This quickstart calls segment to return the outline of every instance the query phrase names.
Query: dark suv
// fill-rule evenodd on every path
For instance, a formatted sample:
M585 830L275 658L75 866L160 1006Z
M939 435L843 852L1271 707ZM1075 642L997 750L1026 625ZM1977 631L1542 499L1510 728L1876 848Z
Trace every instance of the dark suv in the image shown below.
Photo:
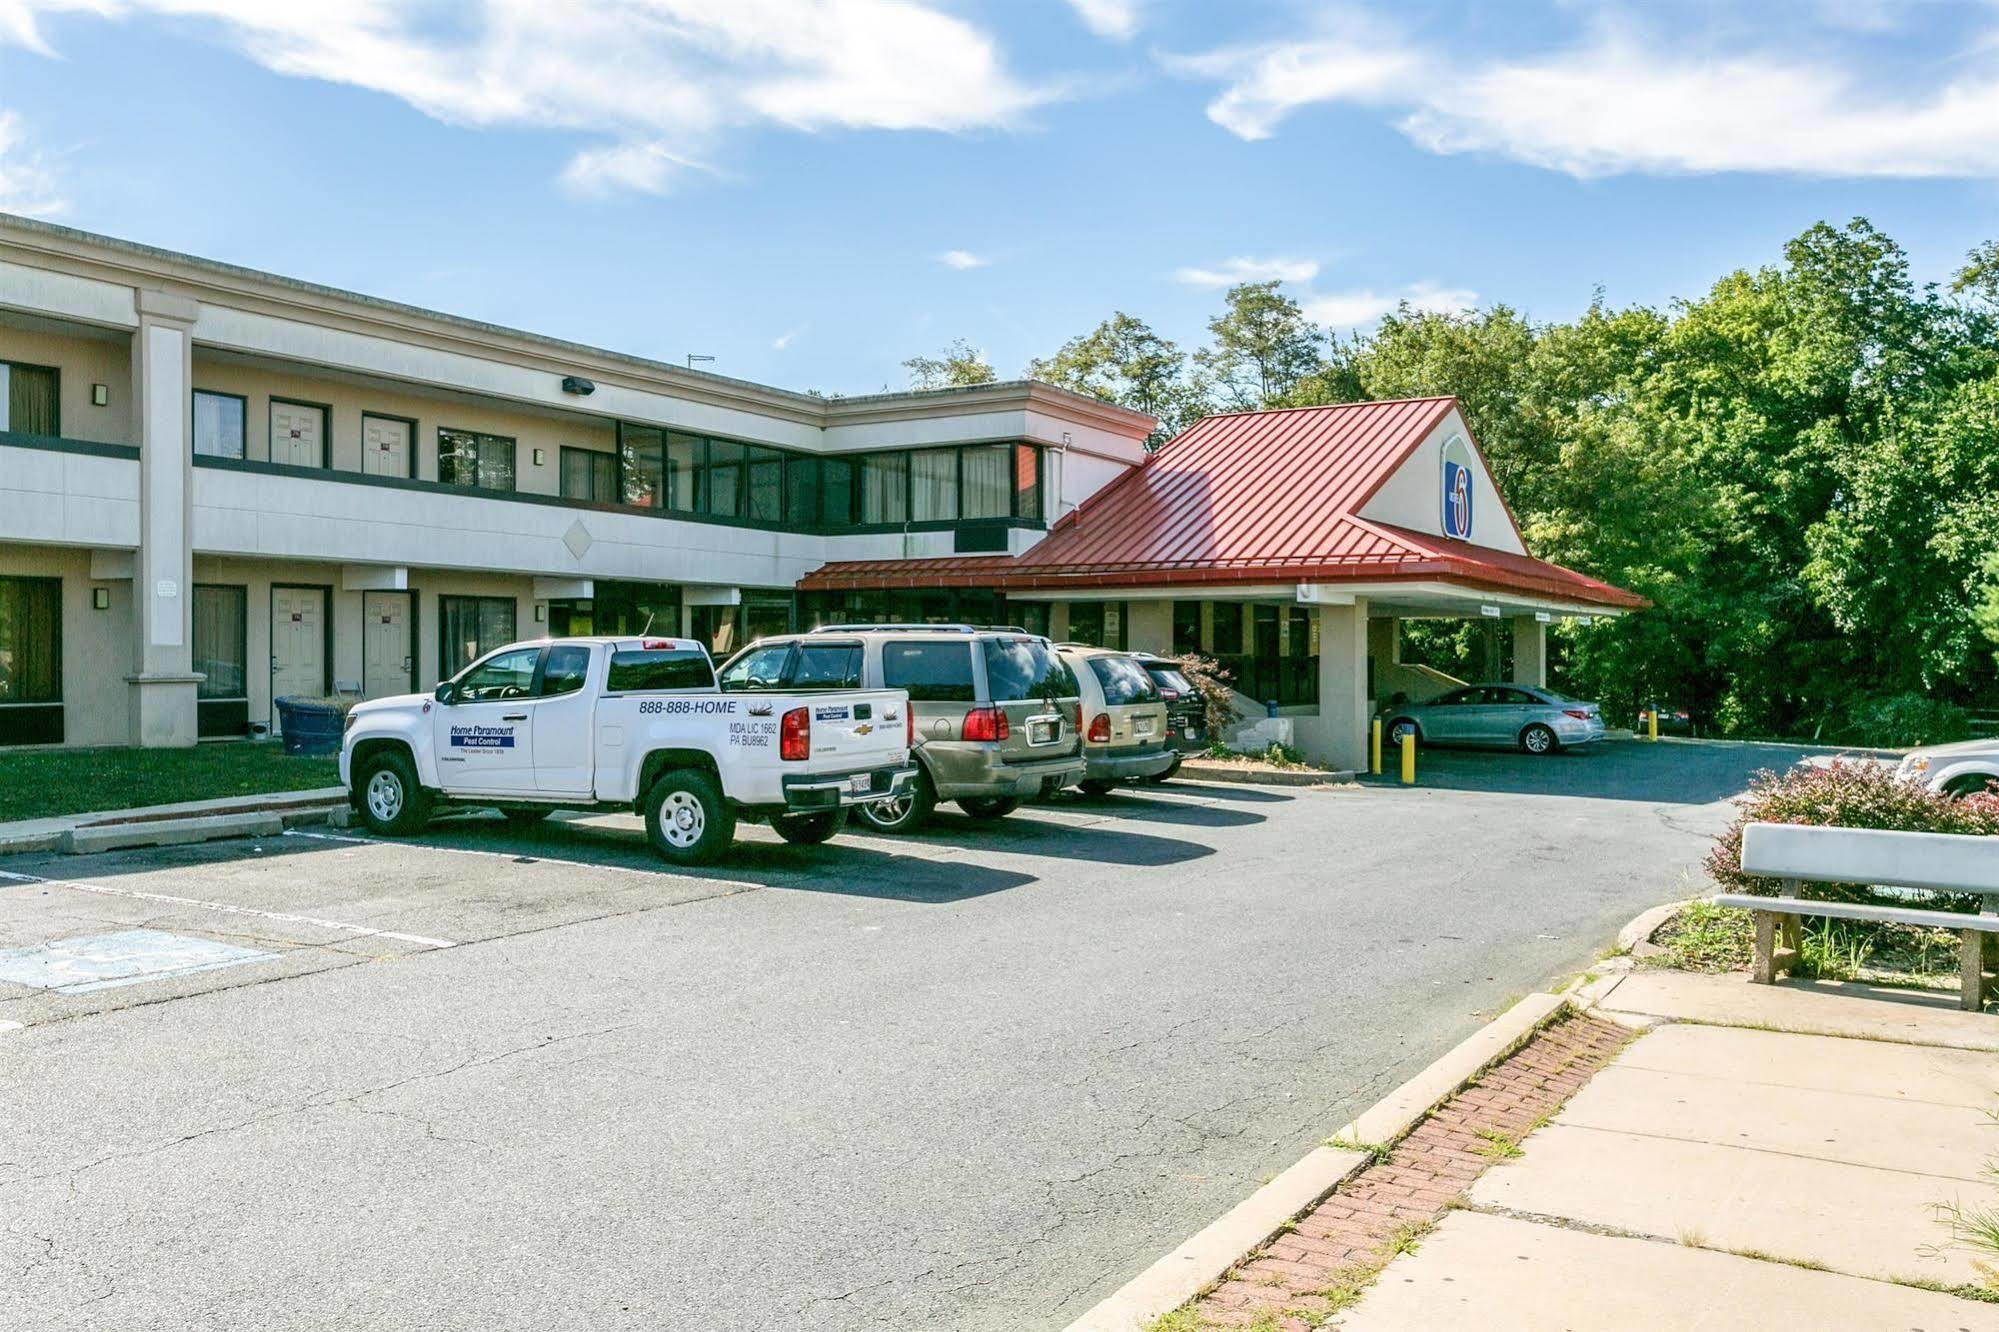
M1167 706L1169 743L1181 756L1206 750L1212 739L1207 732L1205 699L1200 689L1188 679L1177 660L1145 653L1135 653L1135 658L1151 677ZM1157 783L1173 778L1181 766L1177 757L1170 768L1145 780Z

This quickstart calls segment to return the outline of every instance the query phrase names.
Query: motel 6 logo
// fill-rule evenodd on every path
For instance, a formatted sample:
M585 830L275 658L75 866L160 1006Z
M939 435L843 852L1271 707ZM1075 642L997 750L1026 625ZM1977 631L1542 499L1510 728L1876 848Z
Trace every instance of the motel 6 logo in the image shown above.
M1461 435L1453 435L1445 443L1442 450L1442 532L1448 537L1464 540L1470 540L1473 523L1473 464L1469 446Z

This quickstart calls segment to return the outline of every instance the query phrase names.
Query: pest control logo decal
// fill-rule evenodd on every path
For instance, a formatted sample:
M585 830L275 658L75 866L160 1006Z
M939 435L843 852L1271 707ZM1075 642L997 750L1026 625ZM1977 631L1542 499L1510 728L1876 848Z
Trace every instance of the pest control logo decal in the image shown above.
M1463 540L1470 540L1473 524L1473 476L1471 451L1462 436L1453 435L1445 442L1442 452L1442 531L1445 536Z
M511 726L495 726L472 725L450 727L449 744L451 748L465 750L488 750L511 749L515 748L515 728Z

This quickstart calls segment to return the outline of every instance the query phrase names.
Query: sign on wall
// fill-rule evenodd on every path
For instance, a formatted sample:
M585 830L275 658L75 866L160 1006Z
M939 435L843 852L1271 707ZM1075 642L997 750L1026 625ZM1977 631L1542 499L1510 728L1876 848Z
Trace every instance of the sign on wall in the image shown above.
M1445 443L1441 452L1441 497L1442 513L1441 530L1446 537L1470 541L1473 527L1473 505L1474 477L1472 455L1468 444L1461 435L1452 435Z

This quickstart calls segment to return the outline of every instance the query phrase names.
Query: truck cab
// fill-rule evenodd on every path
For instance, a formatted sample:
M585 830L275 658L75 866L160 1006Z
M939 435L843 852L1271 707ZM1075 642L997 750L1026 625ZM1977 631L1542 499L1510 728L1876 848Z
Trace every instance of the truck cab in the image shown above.
M837 833L849 809L899 797L914 777L908 697L900 690L847 690L732 697L718 691L712 661L699 642L670 638L580 637L515 643L488 654L427 694L402 695L359 704L348 714L340 772L359 820L378 835L408 835L441 808L488 807L528 822L558 810L633 810L644 816L657 854L674 863L705 864L727 851L737 819L767 820L788 842L820 842Z

